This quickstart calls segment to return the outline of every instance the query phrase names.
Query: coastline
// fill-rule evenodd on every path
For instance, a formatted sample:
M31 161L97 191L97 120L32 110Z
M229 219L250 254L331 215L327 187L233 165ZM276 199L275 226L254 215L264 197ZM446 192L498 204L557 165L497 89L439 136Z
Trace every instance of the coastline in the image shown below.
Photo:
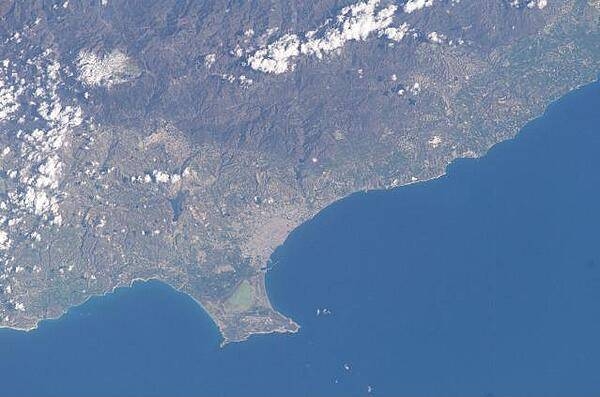
M259 275L261 279L261 284L264 289L264 296L270 310L288 320L292 328L278 327L263 331L246 331L241 339L230 339L226 335L227 324L214 314L200 301L180 287L175 286L155 275L147 278L137 277L128 282L116 285L104 292L89 295L80 302L69 306L58 315L39 319L30 327L24 327L0 325L0 330L4 329L25 332L33 331L39 328L41 323L45 321L58 321L73 308L85 304L93 298L100 298L114 293L119 288L132 288L136 282L145 283L151 281L157 281L167 285L174 290L188 296L194 300L211 319L216 326L222 339L220 348L230 343L247 341L252 335L263 335L277 333L283 334L288 333L292 334L299 332L301 326L295 322L292 318L282 314L276 310L269 296L265 283L266 271ZM410 185L432 181L447 175L448 168L453 162L463 159L479 159L486 156L490 150L502 143L516 139L527 125L544 116L548 108L572 93L582 88L600 83L600 76L596 76L594 80L578 85L563 94L559 97L547 103L542 112L524 121L515 134L494 143L474 156L464 157L457 157L451 160L444 166L444 170L440 174L421 180L411 181L397 186L358 190L336 200L326 206L326 209L332 204L345 199L355 194L363 192L365 193L392 190L402 188ZM319 214L322 209L307 220L309 221Z
M100 298L115 293L116 290L120 288L129 288L133 287L133 284L137 282L147 282L155 280L164 283L164 282L157 277L153 276L148 278L135 278L128 283L117 285L110 289L102 293L88 295L84 300L79 303L70 306L64 309L59 315L38 319L32 327L24 327L0 325L0 330L4 329L25 332L29 332L37 330L39 328L40 324L46 321L55 321L59 320L73 308L82 306L92 299L95 298Z
M263 335L275 333L285 334L286 333L297 333L301 327L292 319L286 316L279 314L284 318L288 320L292 328L285 328L281 327L266 331L255 331L246 333L242 339L231 339L226 337L225 332L227 325L216 316L211 313L203 303L190 294L179 287L177 287L163 280L158 276L153 276L145 278L139 277L133 279L128 283L118 285L102 293L94 294L88 296L81 302L68 307L56 316L41 318L31 327L24 327L0 325L0 330L9 330L28 333L39 329L41 324L45 322L60 321L71 309L87 304L91 299L100 298L113 294L120 288L125 289L132 288L137 283L147 283L151 281L157 281L167 286L176 292L186 296L193 300L208 316L218 331L221 338L220 346L221 348L230 343L241 342L245 341L254 335ZM274 313L278 313L274 308L268 296L265 293L269 307ZM264 283L264 273L262 277Z
M435 396L442 389L458 395L548 395L558 390L567 395L596 395L600 390L594 371L600 364L600 349L596 335L600 325L595 315L599 296L600 256L595 234L600 218L600 189L593 174L600 165L600 113L595 110L600 104L600 85L594 83L550 108L543 118L528 126L515 140L499 146L477 161L458 161L448 168L446 177L403 190L356 195L333 205L295 231L271 257L277 264L266 275L266 285L275 308L303 325L295 335L262 335L220 349L217 329L195 303L158 281L141 282L72 310L58 322L42 323L38 333L0 332L4 395L17 396L199 395L337 396L366 395ZM213 294L200 282L186 279L178 273L159 273L174 285L189 290L212 310L222 302L230 303L229 294ZM222 317L233 337L247 324ZM107 291L112 284L80 284L91 292ZM125 283L135 276L153 277L158 271L111 280ZM240 298L236 282L227 289ZM253 284L257 295L259 276L254 273ZM48 314L57 314L59 307L49 305ZM42 305L28 307L29 316ZM251 310L257 315L268 313L263 309Z

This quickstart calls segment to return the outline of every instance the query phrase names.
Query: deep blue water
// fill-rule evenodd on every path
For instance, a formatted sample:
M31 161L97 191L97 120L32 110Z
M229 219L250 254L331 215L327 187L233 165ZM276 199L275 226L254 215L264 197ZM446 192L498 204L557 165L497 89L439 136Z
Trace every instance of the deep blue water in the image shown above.
M303 325L300 334L256 336L247 342L219 348L220 338L212 321L191 299L158 282L143 283L74 308L60 320L45 322L33 333L0 330L0 396L223 395L272 396L291 395L366 395L369 384L373 395L537 396L541 395L572 396L600 395L600 98L600 84L596 83L573 93L552 105L544 116L529 124L515 140L499 144L481 159L456 161L443 178L390 191L357 194L332 206L294 232L272 258L279 264L267 274L268 290L276 307ZM316 316L316 310L326 307L332 314Z

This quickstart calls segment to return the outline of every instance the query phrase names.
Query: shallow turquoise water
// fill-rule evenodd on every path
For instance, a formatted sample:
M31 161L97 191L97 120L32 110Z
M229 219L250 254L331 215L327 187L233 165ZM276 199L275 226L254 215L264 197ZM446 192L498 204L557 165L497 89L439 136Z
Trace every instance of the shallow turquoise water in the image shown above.
M294 232L274 256L277 266L267 274L268 291L276 307L301 323L300 334L256 336L249 341L220 348L218 331L206 314L190 299L157 282L143 283L91 301L72 310L58 321L46 321L33 333L0 330L0 396L68 395L244 395L248 396L311 395L458 395L462 396L539 395L600 395L600 384L600 252L600 84L596 83L573 93L552 105L543 117L529 124L516 139L496 146L485 158L453 162L446 177L385 192L360 193L335 204Z

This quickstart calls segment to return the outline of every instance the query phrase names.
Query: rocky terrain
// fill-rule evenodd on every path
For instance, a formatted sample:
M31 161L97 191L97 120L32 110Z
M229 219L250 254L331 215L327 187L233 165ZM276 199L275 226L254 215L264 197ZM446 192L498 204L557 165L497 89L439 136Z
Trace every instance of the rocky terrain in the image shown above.
M492 145L513 137L526 122L541 114L549 103L575 88L595 80L600 69L600 0L474 0L254 1L133 0L23 1L0 0L0 326L31 330L40 320L59 317L69 307L139 279L157 278L190 295L204 307L219 326L226 341L238 341L256 333L296 331L298 325L271 308L263 278L271 254L296 227L333 202L360 190L387 189L440 176L453 158L482 156Z

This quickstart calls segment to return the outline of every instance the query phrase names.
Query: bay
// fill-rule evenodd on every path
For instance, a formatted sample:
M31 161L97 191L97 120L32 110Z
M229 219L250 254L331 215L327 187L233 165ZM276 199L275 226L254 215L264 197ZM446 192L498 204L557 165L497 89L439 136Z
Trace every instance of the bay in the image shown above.
M405 396L600 395L600 337L600 83L595 83L575 91L551 105L544 115L528 124L515 139L498 144L483 158L454 161L442 178L383 192L358 193L336 203L293 232L271 258L276 265L267 274L267 286L273 306L302 325L298 335L262 335L220 348L220 337L213 321L190 298L157 281L143 282L88 301L57 320L45 321L33 332L0 330L0 396L209 396L356 395Z

